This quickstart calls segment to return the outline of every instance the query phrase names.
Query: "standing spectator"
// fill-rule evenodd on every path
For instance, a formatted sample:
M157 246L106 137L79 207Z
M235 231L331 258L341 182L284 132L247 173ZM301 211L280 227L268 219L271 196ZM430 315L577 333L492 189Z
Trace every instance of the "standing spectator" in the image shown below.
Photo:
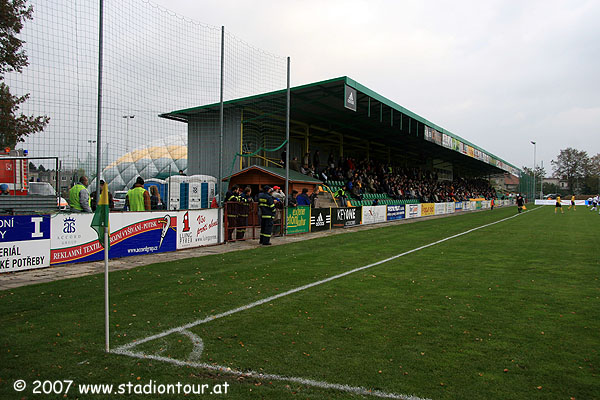
M164 205L161 200L160 194L157 185L152 185L154 186L150 186L150 194L151 206L151 210L163 210L165 209Z
M319 150L316 150L313 157L313 165L314 171L317 175L319 173L320 163L320 155Z
M285 204L285 194L282 192L280 187L278 186L274 186L273 189L272 197L276 200L280 202L282 203L280 204Z
M233 233L236 227L237 220L239 212L240 193L240 189L238 185L234 184L231 189L226 192L225 199L226 202L225 206L225 210L227 218L227 240L232 242L233 238Z
M150 195L146 189L144 189L144 179L138 176L134 185L132 189L129 190L126 196L126 203L125 207L128 207L129 211L151 211L151 202Z
M91 213L90 200L89 193L87 189L88 183L88 178L85 176L81 176L78 183L71 188L69 192L69 205L71 209L76 212L86 212Z
M295 171L300 172L301 168L300 169L300 164L297 157L293 157L293 158L290 162L290 170L294 170Z
M310 206L311 202L309 197L308 194L308 190L307 188L303 188L301 194L297 196L297 205L300 206L306 206L306 205Z
M236 225L236 240L243 240L245 235L246 229L248 225L248 219L250 208L250 203L254 201L251 196L251 187L246 187L242 193L238 196L239 200L238 212L237 216Z
M285 149L281 154L280 165L281 163L282 168L285 168L286 166L286 159L287 157Z
M90 197L92 197L91 198L90 202L92 211L96 210L97 201L96 203L96 192L93 192ZM113 197L111 192L109 190L108 194L109 200L109 210L114 210L114 202ZM100 181L100 186L103 190L105 182L106 181L100 180Z
M329 167L329 168L334 169L335 167L335 162L333 152L330 152L328 158L327 163Z
M297 202L296 197L298 193L298 191L296 190L292 190L291 196L289 196L288 201L288 207L295 207L298 205Z
M310 168L310 152L307 152L304 157L303 162L303 168L307 170Z
M259 243L263 245L271 245L270 240L272 235L273 225L273 220L275 216L275 208L273 199L271 195L273 190L269 185L265 185L262 192L259 194L258 203L261 219L261 226Z

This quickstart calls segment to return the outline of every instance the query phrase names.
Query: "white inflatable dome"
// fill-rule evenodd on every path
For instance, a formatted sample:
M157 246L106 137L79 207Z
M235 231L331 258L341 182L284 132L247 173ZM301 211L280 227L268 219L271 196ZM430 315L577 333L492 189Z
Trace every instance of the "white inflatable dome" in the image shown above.
M145 147L134 150L124 155L106 167L102 173L102 178L107 182L110 191L127 190L133 186L137 177L140 176L145 180L152 178L164 179L170 175L177 175L180 169L186 172L187 168L187 135L172 135L150 143Z

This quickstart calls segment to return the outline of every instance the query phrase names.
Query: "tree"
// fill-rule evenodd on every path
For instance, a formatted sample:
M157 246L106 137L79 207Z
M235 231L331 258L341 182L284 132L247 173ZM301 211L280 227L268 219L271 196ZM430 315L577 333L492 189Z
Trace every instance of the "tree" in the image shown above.
M19 112L20 107L29 97L29 93L18 97L12 94L9 87L4 82L6 73L21 72L28 64L27 56L22 47L24 43L18 36L22 29L24 21L32 19L33 8L27 5L27 0L0 0L0 148L9 147L13 148L17 142L21 142L30 134L43 131L49 121L49 116L26 116Z
M577 150L573 148L568 148L560 151L560 152L556 160L551 161L554 171L553 175L555 177L567 180L570 190L573 191L577 190L576 184L580 179L583 183L584 178L589 175L590 169L590 159L587 152Z

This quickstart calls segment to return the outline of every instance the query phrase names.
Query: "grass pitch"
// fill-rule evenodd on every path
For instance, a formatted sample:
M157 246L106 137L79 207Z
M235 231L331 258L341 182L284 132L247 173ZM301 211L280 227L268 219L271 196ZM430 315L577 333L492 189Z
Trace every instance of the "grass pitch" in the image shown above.
M436 399L599 399L600 299L600 216L583 208L556 216L552 207L545 207L323 284L187 329L203 341L203 353L194 355L192 342L187 336L175 333L138 345L133 350L150 356L185 361L192 356L200 363L293 378L286 380L239 375L172 363L104 353L103 275L99 275L31 286L0 292L0 398L57 398L62 396L31 392L35 381L74 380L67 398L118 398L122 395L79 395L76 385L96 383L114 384L155 382L162 384L230 384L226 398L282 398L339 399L364 397L351 392L299 383L295 378L368 389L384 394ZM335 235L290 244L151 265L111 274L111 344L113 348L357 268L513 215L517 208L512 207ZM182 395L139 395L132 398L187 398ZM17 393L12 384L20 378L29 386Z

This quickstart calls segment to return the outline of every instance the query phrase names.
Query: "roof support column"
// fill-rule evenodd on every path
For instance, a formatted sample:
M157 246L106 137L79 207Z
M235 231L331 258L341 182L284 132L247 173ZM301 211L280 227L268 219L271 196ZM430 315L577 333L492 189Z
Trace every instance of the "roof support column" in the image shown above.
M309 126L307 125L305 129L304 139L304 150L303 155L309 152Z
M344 155L343 146L344 148L344 140L343 135L340 134L339 147L339 155L341 160L343 159Z

